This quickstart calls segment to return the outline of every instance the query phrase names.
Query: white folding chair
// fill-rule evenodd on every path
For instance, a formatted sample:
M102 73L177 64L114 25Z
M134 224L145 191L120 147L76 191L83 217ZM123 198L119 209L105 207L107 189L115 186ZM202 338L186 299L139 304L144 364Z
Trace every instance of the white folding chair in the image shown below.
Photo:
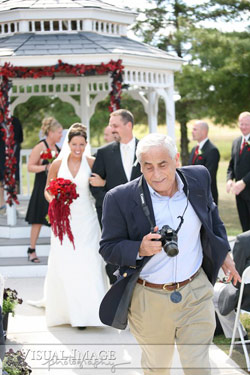
M250 282L250 266L248 266L244 271L242 275L242 280L241 284L239 297L238 301L236 314L233 332L230 349L229 354L229 358L232 354L234 344L240 344L242 345L246 361L248 371L250 371L250 362L249 355L247 350L246 343L250 343L250 340L245 340L241 324L240 323L240 315L242 311L241 309L241 305L244 288L245 284L249 284ZM235 339L237 328L240 336L240 340L239 341L235 341Z

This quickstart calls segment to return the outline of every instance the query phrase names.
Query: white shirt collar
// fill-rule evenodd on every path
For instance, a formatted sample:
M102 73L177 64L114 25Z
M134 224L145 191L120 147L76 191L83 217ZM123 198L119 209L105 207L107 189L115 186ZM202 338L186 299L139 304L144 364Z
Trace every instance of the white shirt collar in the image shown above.
M120 142L121 147L123 148L128 147L132 150L136 149L135 148L135 137L133 137L129 142L125 144L126 143L122 143Z
M244 142L244 140L247 141L249 141L250 139L249 140L250 134L250 133L245 136L242 136L242 142Z
M202 149L202 148L208 139L208 137L206 138L199 143L199 150Z

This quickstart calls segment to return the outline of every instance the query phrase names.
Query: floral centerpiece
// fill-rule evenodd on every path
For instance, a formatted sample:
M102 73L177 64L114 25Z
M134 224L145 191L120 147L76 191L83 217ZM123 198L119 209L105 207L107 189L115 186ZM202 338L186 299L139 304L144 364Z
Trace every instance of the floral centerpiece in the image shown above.
M22 304L23 300L17 297L18 294L16 290L13 290L9 288L5 288L4 290L3 299L2 314L4 315L9 313L13 313L12 314L13 317L15 313L15 308L17 304Z
M40 158L43 160L47 160L50 164L51 163L57 158L58 154L58 152L54 150L52 150L49 148L45 149L47 150L41 152L40 154Z
M70 214L71 216L70 207L71 203L80 195L76 191L76 185L70 180L61 178L57 178L51 180L46 190L52 195L54 196L54 199L50 202L48 211L48 215L52 230L55 236L58 237L62 245L63 237L66 233L69 239L75 249L74 238L71 229L69 220Z
M3 361L2 374L5 375L29 375L32 371L30 367L25 360L25 358L24 354L20 351L15 352L11 349L9 349L9 351L5 353L5 355Z

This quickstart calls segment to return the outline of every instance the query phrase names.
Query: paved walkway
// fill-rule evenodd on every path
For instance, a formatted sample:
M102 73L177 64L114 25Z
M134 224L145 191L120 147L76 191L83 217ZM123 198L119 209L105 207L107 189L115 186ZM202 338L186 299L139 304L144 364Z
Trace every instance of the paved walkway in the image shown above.
M15 350L20 347L27 355L27 361L32 368L32 375L55 375L59 374L66 375L105 375L114 373L120 375L142 375L143 373L140 367L140 350L129 330L121 331L109 327L101 328L88 328L82 331L67 325L54 327L48 329L45 322L44 310L27 304L27 300L41 300L43 292L43 278L24 278L20 279L6 279L5 287L15 288L18 292L20 298L24 300L23 304L17 306L15 318L10 317L7 343L7 350L11 347ZM212 375L235 375L246 374L217 347L213 345L211 349L211 355ZM183 375L177 351L175 351L175 355L171 375Z

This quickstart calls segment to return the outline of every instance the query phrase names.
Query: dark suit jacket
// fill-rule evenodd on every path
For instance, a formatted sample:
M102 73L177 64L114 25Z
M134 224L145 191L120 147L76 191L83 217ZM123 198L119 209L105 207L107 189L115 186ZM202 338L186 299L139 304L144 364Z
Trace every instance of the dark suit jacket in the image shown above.
M195 160L194 165L204 165L209 171L211 178L211 187L212 195L216 204L218 204L218 194L216 177L217 173L218 166L220 158L220 154L216 146L208 139L203 146L201 150L201 154L197 156ZM195 150L195 146L191 152L188 165L191 165Z
M250 230L237 236L236 239L233 250L233 256L236 268L241 277L243 272L250 264ZM222 315L226 315L237 307L238 299L239 295L240 283L237 284L235 288L232 283L227 284L220 294L218 301L218 306L219 310ZM247 311L250 311L250 284L245 284L242 300L241 308Z
M231 179L237 181L243 179L246 185L245 189L238 195L245 200L250 200L250 146L245 146L240 156L240 149L242 140L241 136L234 140L232 146L231 157L228 168L227 173L227 180Z
M95 161L92 170L93 173L96 173L106 180L106 185L103 187L94 187L90 186L91 191L96 200L96 207L101 208L103 203L104 197L107 191L119 185L124 184L128 182L123 166L121 156L120 147L120 143L116 142L113 142L100 148L97 152ZM131 176L131 180L135 179L141 175L140 166L139 162L138 164L132 168ZM136 147L138 142L136 138ZM134 161L137 160L135 156Z
M142 260L136 260L143 236L150 232L150 225L143 211L141 204L138 186L139 178L130 183L117 187L106 194L103 207L103 227L102 238L100 244L100 252L106 262L112 263L120 266L120 275L121 275L103 299L100 309L100 317L103 323L123 330L127 324L127 315L134 287L139 276L141 269L151 257L143 257ZM203 250L203 267L210 281L215 283L218 272L230 248L224 226L218 215L217 207L213 201L210 188L210 178L208 170L202 166L190 166L181 168L179 171L185 175L190 190L189 199L191 204L202 223L201 234L201 238ZM145 199L150 211L152 220L154 221L153 210L149 192L147 185L144 180L144 189Z

